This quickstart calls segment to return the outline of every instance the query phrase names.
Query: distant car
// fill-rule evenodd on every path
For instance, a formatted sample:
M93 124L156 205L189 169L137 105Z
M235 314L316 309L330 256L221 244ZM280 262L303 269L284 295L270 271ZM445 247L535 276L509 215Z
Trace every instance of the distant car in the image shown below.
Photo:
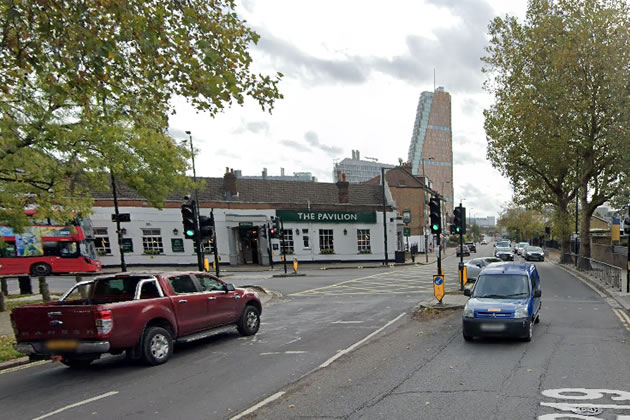
M497 246L495 250L495 257L499 258L504 261L514 261L514 254L509 246L507 247L501 247Z
M462 251L461 250L462 248L459 246L457 247L456 252L456 256L460 256L462 254L464 256L470 256L470 251L467 245L464 245L463 250L463 254Z
M464 308L462 321L463 327L463 338L467 341L471 341L474 337L501 336L518 337L525 341L532 341L534 324L539 322L539 316L541 305L541 280L535 265L526 263L506 263L504 264L493 264L481 271L472 291L466 288L463 294L470 297Z
M465 264L467 271L467 275L468 281L474 282L478 276L482 269L493 263L501 262L504 260L494 257L485 257L481 258L476 258L469 261Z
M531 245L527 242L519 242L516 246L515 251L518 255L522 255L524 249Z
M470 252L472 252L476 253L476 246L474 242L466 242L465 245L469 247Z
M543 249L539 247L529 246L522 252L522 255L526 261L544 261L544 253Z
M484 239L483 239L480 244L483 245L487 245L487 241Z
M504 247L502 248L508 247L506 248L511 248L511 244L510 241L506 240L501 240L496 243L495 247L499 248L500 247Z

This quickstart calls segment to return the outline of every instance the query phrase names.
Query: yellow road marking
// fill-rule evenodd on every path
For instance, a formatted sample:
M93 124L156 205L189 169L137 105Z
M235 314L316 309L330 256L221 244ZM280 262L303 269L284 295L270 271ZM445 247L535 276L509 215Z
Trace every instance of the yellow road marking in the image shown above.
M613 308L612 309L615 314L619 319L626 330L630 332L630 319L627 314L626 315L623 311Z

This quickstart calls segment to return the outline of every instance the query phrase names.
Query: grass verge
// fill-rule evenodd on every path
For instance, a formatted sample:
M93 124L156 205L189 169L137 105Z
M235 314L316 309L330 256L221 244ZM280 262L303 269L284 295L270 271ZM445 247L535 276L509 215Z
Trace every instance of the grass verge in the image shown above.
M14 350L12 345L15 343L15 339L12 337L4 336L0 336L0 362L11 360L16 358L23 357L24 355Z

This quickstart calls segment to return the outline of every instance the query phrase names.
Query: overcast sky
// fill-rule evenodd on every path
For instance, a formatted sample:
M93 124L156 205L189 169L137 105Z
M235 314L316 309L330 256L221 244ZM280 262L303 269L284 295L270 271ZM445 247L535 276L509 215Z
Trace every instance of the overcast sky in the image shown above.
M381 162L397 164L399 157L406 161L419 97L422 91L433 91L434 68L437 86L443 86L451 94L454 161L454 182L456 203L463 199L469 215L479 217L496 216L512 194L509 184L486 160L486 145L482 112L493 99L482 90L481 56L487 43L487 25L494 16L509 14L524 19L527 0L418 0L385 2L368 0L316 1L273 0L244 0L238 2L237 12L262 36L259 43L251 49L254 71L272 75L279 71L285 75L279 87L285 98L278 101L272 114L264 113L252 100L212 117L195 111L183 101L175 101L177 113L170 120L170 132L176 138L186 138L184 131L191 130L195 147L201 151L196 160L197 175L222 177L226 167L240 169L244 175L260 175L264 167L272 175L279 175L282 167L287 174L309 170L322 182L332 182L333 162L351 156L351 150L359 149L362 157L375 157Z

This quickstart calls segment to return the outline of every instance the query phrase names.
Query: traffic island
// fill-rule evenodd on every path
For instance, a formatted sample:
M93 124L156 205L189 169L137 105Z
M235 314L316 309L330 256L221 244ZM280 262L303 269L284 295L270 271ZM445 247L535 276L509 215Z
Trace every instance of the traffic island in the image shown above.
M423 309L436 310L440 311L443 310L462 309L465 305L469 298L461 294L451 294L449 293L444 296L441 303L434 298L420 303L418 309L422 310Z

